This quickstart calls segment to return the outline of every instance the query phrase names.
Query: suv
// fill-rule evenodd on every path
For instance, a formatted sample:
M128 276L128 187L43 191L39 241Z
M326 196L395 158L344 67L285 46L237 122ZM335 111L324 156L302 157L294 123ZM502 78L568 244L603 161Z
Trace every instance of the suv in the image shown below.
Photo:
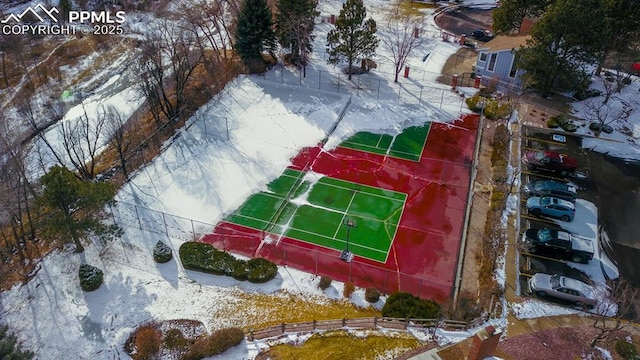
M574 204L568 201L552 197L530 197L526 203L526 207L529 213L535 216L539 216L541 215L559 219L563 221L571 221L575 216L575 208Z
M524 232L522 239L523 247L528 251L534 253L548 253L553 257L561 257L577 263L587 263L594 257L594 246L591 240L575 236L566 231L544 228L542 229L529 229Z
M597 303L596 293L594 288L578 280L558 275L552 275L541 273L537 273L528 280L528 287L529 293L534 293L540 297L544 297L549 296L569 301L579 306L594 307Z
M549 196L569 201L575 203L577 195L576 187L570 184L562 182L550 180L543 180L541 181L531 182L524 186L524 191L527 196L538 196L540 197Z
M531 169L548 171L560 174L562 176L569 176L574 174L578 166L577 160L573 157L553 151L545 150L530 150L525 153L524 162L528 164Z

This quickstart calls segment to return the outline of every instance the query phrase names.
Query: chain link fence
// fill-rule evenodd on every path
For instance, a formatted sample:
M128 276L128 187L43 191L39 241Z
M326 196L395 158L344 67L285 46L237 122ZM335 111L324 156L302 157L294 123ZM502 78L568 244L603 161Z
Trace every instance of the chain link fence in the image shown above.
M265 237L263 231L242 228L224 223L216 225L170 214L129 203L118 202L110 208L115 222L122 227L136 228L142 231L164 235L180 242L203 241L211 244L218 249L249 257L264 257L282 266L288 266L320 276L327 276L342 282L352 282L356 285L365 288L375 288L384 293L391 293L397 291L409 292L417 296L445 299L452 295L453 285L396 271L355 259L347 264L340 257L340 252L336 251L315 249L283 241L270 241L277 236L268 234ZM173 248L175 254L179 249Z

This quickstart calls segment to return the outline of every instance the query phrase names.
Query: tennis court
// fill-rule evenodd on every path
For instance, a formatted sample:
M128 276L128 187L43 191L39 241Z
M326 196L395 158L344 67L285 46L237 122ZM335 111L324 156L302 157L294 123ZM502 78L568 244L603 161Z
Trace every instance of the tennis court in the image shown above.
M395 137L388 134L376 134L369 132L358 132L339 145L340 146L356 150L370 152L375 154L384 155L419 162L432 123L427 121L424 125L409 127Z
M357 256L384 263L386 261L401 218L406 198L406 194L333 178L314 173L308 173L288 168L281 176L270 183L265 191L252 195L244 204L224 220L237 225L249 227L266 233L298 240L319 246L340 251L347 249Z

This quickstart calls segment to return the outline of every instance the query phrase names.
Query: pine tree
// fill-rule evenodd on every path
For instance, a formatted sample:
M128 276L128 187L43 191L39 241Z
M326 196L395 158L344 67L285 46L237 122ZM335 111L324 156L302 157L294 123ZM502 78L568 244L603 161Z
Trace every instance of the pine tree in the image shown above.
M492 13L493 21L492 29L497 33L502 33L507 34L520 31L523 19L538 17L544 12L546 7L549 3L547 0L502 0L498 8L494 9Z
M106 226L100 220L100 212L106 203L112 200L115 194L116 188L113 184L105 182L82 181L66 168L59 166L54 166L46 174L41 177L41 183L44 189L38 200L38 202L46 216L45 232L47 236L73 241L76 247L75 251L81 253L84 249L79 239L88 233L102 236L118 233L119 229L114 226Z
M527 47L520 52L520 67L526 70L524 78L527 85L536 88L546 97L553 89L572 91L580 89L588 84L586 73L588 67L595 63L605 47L605 37L601 33L606 27L602 1L598 0L558 0L550 6L542 17L533 27L531 33L532 38Z
M277 4L278 10L276 17L276 32L280 45L291 50L291 61L296 64L300 63L305 67L308 60L308 56L312 51L312 42L313 38L312 34L314 25L314 19L317 14L316 8L318 4L317 0L279 0Z
M370 18L365 21L366 15L366 11L362 0L347 0L343 5L335 24L336 27L327 34L327 43L329 54L329 58L328 62L332 64L337 64L343 59L347 60L348 66L349 81L351 80L353 63L359 58L371 57L374 54L379 42L376 36L376 22Z
M251 71L259 71L263 69L264 62L262 56L263 51L267 51L275 58L274 52L276 45L276 37L273 28L273 24L272 13L265 0L245 0L238 16L237 25L235 35L236 42L235 49L244 63L248 66Z

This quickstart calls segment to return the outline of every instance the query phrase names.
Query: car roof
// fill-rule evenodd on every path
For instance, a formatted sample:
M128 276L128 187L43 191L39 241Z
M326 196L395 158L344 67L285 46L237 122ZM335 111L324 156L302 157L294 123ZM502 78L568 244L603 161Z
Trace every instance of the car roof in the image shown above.
M563 276L560 277L562 286L568 288L576 290L588 297L593 298L594 296L594 289L590 286L586 284L581 281Z
M570 156L553 151L547 150L542 151L544 152L545 157L548 157L558 162L572 166L578 167L577 166L577 160Z
M575 210L575 208L574 204L566 200L565 200L550 196L545 196L547 197L542 197L540 201L543 202L543 199L547 198L550 199L550 203L553 203L567 207Z
M542 180L534 182L534 186L536 187L540 187L542 189L548 189L563 190L568 191L574 193L576 193L576 187L568 183L551 180Z

